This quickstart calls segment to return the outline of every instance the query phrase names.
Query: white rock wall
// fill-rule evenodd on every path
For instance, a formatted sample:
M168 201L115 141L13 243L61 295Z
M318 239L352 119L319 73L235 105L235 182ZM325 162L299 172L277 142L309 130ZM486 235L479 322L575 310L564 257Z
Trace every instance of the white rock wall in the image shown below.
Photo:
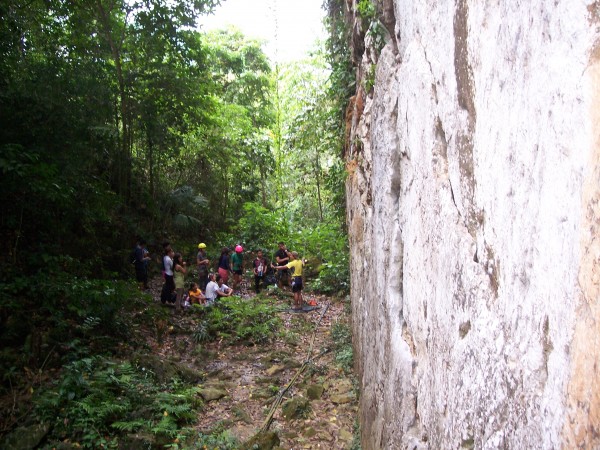
M360 87L348 111L347 190L351 253L352 293L357 368L360 374L362 443L364 449L391 449L600 448L600 46L597 41L600 22L600 2L569 0L546 1L378 0L391 34L380 54L368 46L359 65ZM375 88L369 92L369 66L376 63Z

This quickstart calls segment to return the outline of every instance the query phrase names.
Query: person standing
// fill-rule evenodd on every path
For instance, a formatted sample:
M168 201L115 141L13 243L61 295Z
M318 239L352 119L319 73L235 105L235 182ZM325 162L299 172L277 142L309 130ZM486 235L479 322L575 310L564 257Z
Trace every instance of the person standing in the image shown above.
M187 272L187 266L186 262L182 261L182 257L180 253L174 254L173 264L174 270L174 282L176 293L176 299L175 306L178 311L181 310L181 302L183 295L185 279L185 275Z
M243 272L243 247L240 245L236 245L235 249L235 253L233 254L231 258L233 277L233 289L236 290L238 289L242 278Z
M165 273L164 260L164 256L169 248L171 247L170 242L166 241L164 241L162 245L163 247L163 258L161 258L161 274L163 278L163 281L165 278Z
M198 285L201 291L205 292L208 281L208 277L210 261L207 256L206 251L206 245L203 243L199 243L198 246L197 260L198 276L199 280Z
M255 284L255 290L257 294L260 292L260 287L261 281L264 285L264 281L266 274L268 266L268 262L266 258L264 258L262 250L258 250L257 255L253 263L254 278Z
M303 303L302 295L303 283L302 274L304 265L304 261L299 259L297 252L294 251L289 254L291 261L285 265L273 265L272 267L277 270L283 270L286 268L292 270L292 290L294 297L294 302L293 311L302 311Z
M275 254L275 260L278 265L282 266L288 264L290 259L285 245L282 241L277 244L279 248ZM289 287L290 279L290 274L289 269L283 269L277 272L277 284L280 289L283 289L284 284Z
M162 289L161 296L161 301L163 304L167 302L172 303L174 302L173 295L175 288L173 266L173 261L174 253L171 247L167 246L165 249L165 254L163 258L163 262L165 282Z
M149 271L149 264L151 260L150 253L148 249L147 248L145 241L144 241L142 245L143 249L144 261L144 272L145 274L144 289L147 290L149 289L148 281Z
M225 284L228 281L231 270L229 254L229 248L223 246L222 250L218 265L218 273L222 278Z
M139 285L139 290L144 290L148 289L148 261L151 259L148 251L145 247L146 243L144 239L139 239L136 244L134 251L134 264L136 276L136 279Z

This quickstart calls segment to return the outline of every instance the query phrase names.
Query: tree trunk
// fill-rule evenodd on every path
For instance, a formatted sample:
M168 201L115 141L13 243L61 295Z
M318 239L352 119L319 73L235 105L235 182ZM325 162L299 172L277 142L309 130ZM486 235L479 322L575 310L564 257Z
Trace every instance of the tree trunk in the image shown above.
M131 167L129 124L128 103L125 82L123 74L121 52L119 47L112 37L112 29L108 14L101 0L97 0L96 4L100 22L103 28L102 33L110 47L112 56L114 61L119 89L120 108L120 123L121 127L120 150L117 161L118 185L118 192L127 198L129 196L127 187L129 182ZM114 7L114 3L110 3L110 8Z
M315 175L317 190L317 196L319 212L319 219L322 223L323 219L323 208L321 194L321 171L320 164L319 151L317 148L316 152L315 165Z

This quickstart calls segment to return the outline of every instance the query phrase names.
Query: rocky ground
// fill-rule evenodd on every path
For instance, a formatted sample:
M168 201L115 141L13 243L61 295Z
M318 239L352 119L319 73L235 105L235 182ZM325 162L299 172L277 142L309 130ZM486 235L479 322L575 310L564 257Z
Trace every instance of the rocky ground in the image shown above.
M348 449L353 447L357 405L356 391L352 376L336 364L331 331L335 322L348 320L343 301L314 296L319 308L307 313L293 313L284 310L289 303L285 296L276 303L282 307L281 316L285 329L273 342L267 344L228 346L220 342L196 344L192 333L201 317L194 311L170 314L165 333L158 332L148 338L154 352L162 358L176 361L202 373L203 379L201 395L206 403L203 412L198 418L197 429L205 434L219 430L226 430L241 441L246 442L261 429L276 433L279 441L272 435L274 448L293 449ZM161 280L157 278L150 287L154 297L158 302ZM253 301L253 294L243 285L239 294L249 301ZM274 404L278 404L273 413L271 423L265 422Z

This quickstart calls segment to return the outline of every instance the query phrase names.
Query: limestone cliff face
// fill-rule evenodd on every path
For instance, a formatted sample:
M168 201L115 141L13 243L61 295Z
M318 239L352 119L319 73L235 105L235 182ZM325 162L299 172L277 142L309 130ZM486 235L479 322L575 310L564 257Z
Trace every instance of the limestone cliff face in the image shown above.
M376 0L386 43L383 49L355 16L353 44L360 86L348 109L347 190L351 254L352 294L357 369L360 375L363 449L396 448L450 449L467 448L600 448L600 40L600 2L564 0L548 1ZM346 0L349 16L356 8L356 0Z

